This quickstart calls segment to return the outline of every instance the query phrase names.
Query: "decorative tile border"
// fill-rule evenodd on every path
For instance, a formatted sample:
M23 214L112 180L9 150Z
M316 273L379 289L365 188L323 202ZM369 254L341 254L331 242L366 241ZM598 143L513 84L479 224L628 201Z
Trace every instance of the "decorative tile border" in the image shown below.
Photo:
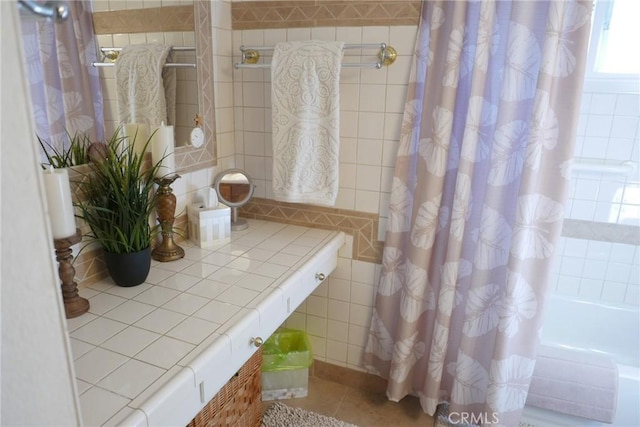
M561 236L571 238L600 241L633 245L640 246L640 227L632 225L628 225L581 220L571 219L565 219L563 225Z
M262 29L335 26L367 26L418 25L421 8L421 1L394 0L320 0L310 1L284 0L282 1L236 1L232 3L232 30Z
M141 33L154 32L185 31L193 31L194 27L194 9L193 5L187 5L183 6L169 6L148 8L93 12L93 18L94 30L95 34Z
M382 256L383 242L377 240L378 224L378 215L356 211L328 208L310 205L279 202L271 199L253 198L249 203L240 209L240 215L244 217L278 222L309 227L343 231L354 236L352 259L376 263L381 263Z

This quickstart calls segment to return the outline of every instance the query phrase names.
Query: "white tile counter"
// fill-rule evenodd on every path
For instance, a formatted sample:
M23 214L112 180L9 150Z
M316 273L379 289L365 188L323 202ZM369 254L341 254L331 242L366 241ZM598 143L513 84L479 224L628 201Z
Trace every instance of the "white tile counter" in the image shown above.
M204 250L186 241L180 244L186 251L184 259L166 263L153 262L147 282L131 288L116 287L110 278L80 289L80 294L91 301L90 312L68 321L68 325L84 425L185 426L248 359L256 350L254 338L266 339L336 267L338 251L345 242L344 233L249 219L249 229L232 233L231 242L212 250Z

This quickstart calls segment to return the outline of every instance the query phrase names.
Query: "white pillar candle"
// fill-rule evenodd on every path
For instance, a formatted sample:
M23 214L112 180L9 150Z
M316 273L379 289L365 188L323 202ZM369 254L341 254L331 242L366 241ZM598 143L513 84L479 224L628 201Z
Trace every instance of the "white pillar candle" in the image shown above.
M164 122L162 122L160 127L156 131L152 140L152 159L153 163L161 162L156 174L157 177L161 177L167 175L175 174L174 131L173 126L165 126Z
M74 235L76 231L76 226L70 188L69 176L66 169L58 169L50 168L44 171L44 182L50 221L51 221L53 237L57 239L70 237Z
M125 124L124 131L124 135L127 139L128 146L133 145L134 152L140 156L144 155L145 149L144 151L145 145L148 139L148 135L146 126L134 123Z

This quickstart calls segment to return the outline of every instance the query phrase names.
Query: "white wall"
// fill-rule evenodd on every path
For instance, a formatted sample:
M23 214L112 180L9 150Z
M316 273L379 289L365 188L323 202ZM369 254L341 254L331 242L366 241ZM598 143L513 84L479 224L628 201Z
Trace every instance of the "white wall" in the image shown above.
M0 2L2 29L2 61L1 174L1 285L1 392L0 425L58 425L63 426L80 425L80 413L75 391L75 383L58 280L53 258L53 240L46 214L42 182L36 150L35 129L32 124L24 67L16 2Z

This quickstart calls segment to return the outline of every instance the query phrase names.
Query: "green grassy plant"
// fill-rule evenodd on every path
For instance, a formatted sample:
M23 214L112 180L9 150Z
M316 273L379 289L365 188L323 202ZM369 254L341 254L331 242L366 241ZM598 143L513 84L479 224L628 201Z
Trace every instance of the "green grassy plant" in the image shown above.
M87 172L80 172L81 178L78 183L80 201L74 204L78 209L77 217L85 221L91 230L87 236L100 243L108 253L126 253L137 252L147 248L160 231L158 226L152 227L149 223L150 216L155 210L157 197L153 190L153 179L159 166L159 162L146 167L144 157L135 152L132 144L127 144L125 138L120 136L119 128L107 143L103 161L91 161ZM151 140L151 136L145 143L145 151Z
M91 143L89 137L85 134L80 134L76 133L72 136L67 132L69 143L68 148L58 148L43 139L37 135L38 141L47 159L48 163L42 163L43 168L50 166L54 168L62 168L80 165L89 162L88 153L88 148Z

